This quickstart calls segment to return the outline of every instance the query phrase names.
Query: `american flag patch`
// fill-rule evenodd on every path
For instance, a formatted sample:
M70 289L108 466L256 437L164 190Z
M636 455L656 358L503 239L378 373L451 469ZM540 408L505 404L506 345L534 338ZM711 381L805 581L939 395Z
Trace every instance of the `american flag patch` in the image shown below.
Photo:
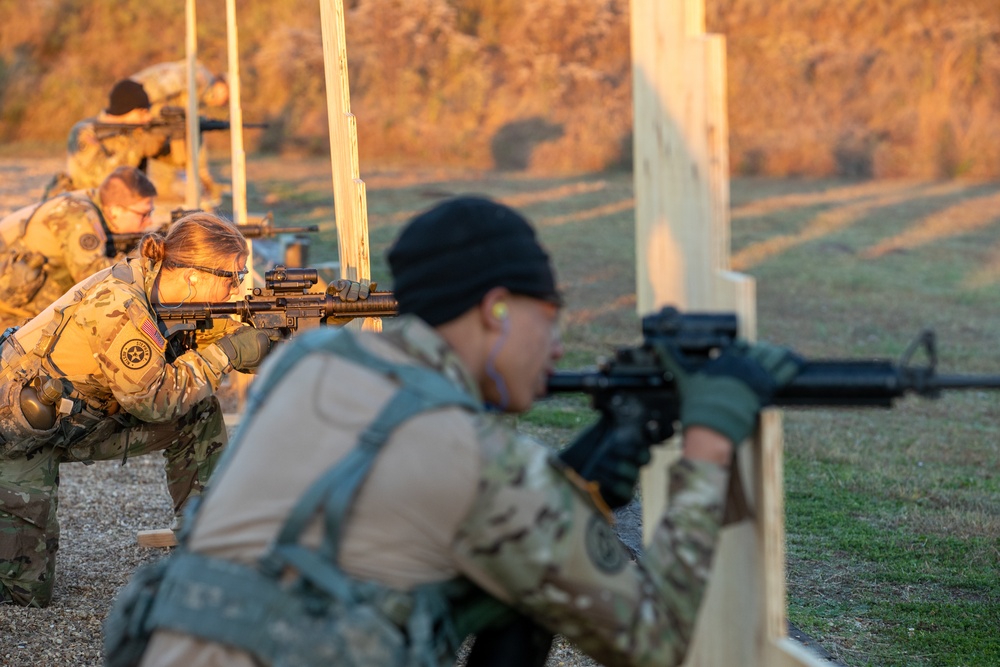
M139 328L161 351L165 349L166 344L165 340L153 322L147 316L143 321Z

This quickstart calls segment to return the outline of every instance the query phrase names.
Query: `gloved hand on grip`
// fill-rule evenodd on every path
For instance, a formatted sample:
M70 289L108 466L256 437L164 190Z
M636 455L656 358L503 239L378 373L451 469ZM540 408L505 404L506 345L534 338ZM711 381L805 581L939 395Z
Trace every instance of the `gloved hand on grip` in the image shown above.
M353 302L359 300L364 300L368 298L370 293L376 290L377 283L367 279L360 281L353 281L345 279L338 279L329 285L327 289L328 293L337 295L342 301Z
M739 340L722 350L719 356L699 366L693 364L677 349L660 348L661 360L674 375L680 396L680 420L685 428L695 425L703 426L724 435L737 445L752 433L760 409L770 403L776 391L795 378L804 361L789 349L765 343L752 344Z
M275 329L259 329L249 326L244 326L239 329L220 338L216 343L229 359L233 369L242 372L249 372L255 370L272 348L273 342L282 338L279 331Z
M212 319L212 327L208 329L198 329L194 331L194 338L198 348L206 346L216 342L226 335L242 329L245 325L240 321L224 316L219 316Z
M559 458L585 480L597 483L602 497L611 510L627 505L632 499L641 468L651 460L650 447L672 435L672 426L660 424L660 430L654 438L646 426L651 417L637 399L633 405L616 413L606 412L597 422L582 433L558 454Z

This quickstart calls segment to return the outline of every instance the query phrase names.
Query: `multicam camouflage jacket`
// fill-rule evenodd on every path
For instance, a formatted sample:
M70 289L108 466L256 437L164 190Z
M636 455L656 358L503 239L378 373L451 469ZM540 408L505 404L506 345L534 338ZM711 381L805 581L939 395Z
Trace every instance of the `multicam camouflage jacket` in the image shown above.
M149 99L154 116L159 115L159 110L164 106L178 106L187 111L188 99L187 62L183 60L154 64L128 77L142 84ZM195 70L196 89L200 98L213 82L213 74L203 65L197 62Z
M103 205L96 189L74 191L20 209L0 220L0 303L18 310L14 312L0 312L0 331L24 318L34 316L84 278L123 259L108 243L109 231L102 210Z
M0 391L6 391L8 385L23 385L36 379L59 379L63 387L62 395L73 403L73 417L83 408L98 417L122 411L143 422L155 423L171 421L187 413L196 404L212 396L225 373L232 369L229 359L217 345L211 344L196 351L190 350L172 359L150 303L150 292L160 267L146 258L134 258L101 271L83 281L19 329L0 347ZM4 439L11 442L26 434L4 433ZM71 417L61 414L60 419Z

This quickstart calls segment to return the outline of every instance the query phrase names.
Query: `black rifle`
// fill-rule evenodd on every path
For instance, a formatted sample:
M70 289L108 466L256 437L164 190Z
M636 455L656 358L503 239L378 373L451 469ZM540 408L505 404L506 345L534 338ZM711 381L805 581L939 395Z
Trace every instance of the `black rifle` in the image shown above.
M279 234L291 234L314 233L319 231L319 227L314 225L295 227L275 227L273 223L273 212L268 212L259 222L237 225L244 238L252 239L261 238L270 238ZM111 233L109 240L114 248L114 252L129 252L136 247L143 236L152 229L143 232L125 233ZM198 212L198 210L174 209L171 213L171 223L188 214Z
M98 139L140 129L148 131L161 132L171 137L183 137L187 127L186 112L182 107L174 106L163 106L160 111L159 116L146 123L121 123L95 122L94 126ZM212 119L203 116L198 117L199 132L231 130L231 123L227 120ZM260 128L268 128L268 123L243 123L243 129Z
M679 413L679 398L673 377L660 361L661 355L670 353L680 357L684 365L695 369L737 339L737 317L733 314L699 313L682 314L670 306L642 319L643 343L636 347L619 349L613 358L593 370L578 372L555 372L548 380L548 393L579 392L589 394L596 409L613 410L626 396L637 398L649 410L654 422L647 427L667 432ZM947 390L1000 389L1000 375L939 375L936 371L937 356L934 332L926 330L913 340L897 363L887 360L806 360L795 378L775 394L771 405L784 407L807 406L890 408L895 400L910 393L936 399ZM915 365L912 358L919 349L927 355L925 365Z
M236 315L243 322L257 328L279 329L286 337L296 331L324 325L340 325L359 317L385 317L398 315L397 301L391 292L372 292L367 299L350 302L342 300L330 290L315 293L307 291L318 283L318 273L316 268L287 268L279 266L264 273L264 288L254 288L251 293L239 300L219 302L199 302L172 304L153 304L157 317L167 325L166 337L181 349L195 348L194 337L195 331L212 329L214 318Z
M613 359L604 362L594 370L578 372L555 372L548 380L548 393L584 393L590 395L594 409L622 414L643 414L651 419L643 424L654 442L673 432L673 423L679 415L679 397L672 374L660 361L664 353L679 356L685 366L696 369L736 340L738 323L735 314L683 313L669 307L642 319L644 342L640 346L618 350ZM937 355L933 331L924 331L906 350L897 364L887 360L807 360L792 382L778 391L771 403L776 406L891 407L895 400L909 393L936 399L942 391L962 389L1000 389L1000 375L937 375L936 370ZM489 629L477 637L466 667L500 667L505 665L544 664L552 636L522 617L507 626ZM926 366L912 365L913 356L920 348L927 354ZM496 645L522 647L519 651L500 653L493 651ZM484 651L475 651L480 639L486 639ZM643 410L634 410L635 402L640 402Z

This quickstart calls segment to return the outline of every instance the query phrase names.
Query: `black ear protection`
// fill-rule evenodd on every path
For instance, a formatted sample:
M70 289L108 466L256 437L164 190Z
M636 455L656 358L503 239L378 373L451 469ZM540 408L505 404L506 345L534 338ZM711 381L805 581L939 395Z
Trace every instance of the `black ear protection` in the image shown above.
M507 307L505 303L501 301L494 304L492 309L492 313L494 317L501 321L506 319L508 312Z

